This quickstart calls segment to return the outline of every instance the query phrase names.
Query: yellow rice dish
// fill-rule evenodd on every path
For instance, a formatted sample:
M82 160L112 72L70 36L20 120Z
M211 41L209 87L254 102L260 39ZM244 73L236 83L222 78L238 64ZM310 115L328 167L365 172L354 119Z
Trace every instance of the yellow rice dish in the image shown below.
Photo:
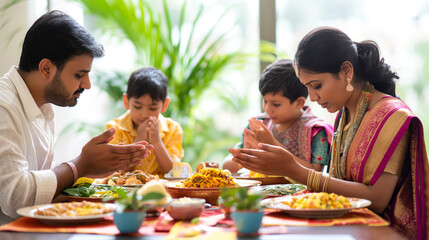
M324 192L318 193L311 193L309 194L292 196L290 200L282 203L292 208L303 209L333 209L350 208L351 204L347 198L341 195L338 195L334 193L329 194Z
M195 173L189 178L183 181L182 186L186 188L215 188L228 187L232 187L237 186L233 179L229 171L225 171L221 169L211 168L204 168L199 171Z
M282 176L271 175L267 175L260 173L252 171L250 171L249 176L249 178L261 178L276 177L280 177Z
M46 216L53 216L66 217L79 216L96 215L108 213L114 211L114 209L107 207L103 203L99 203L84 201L80 202L74 202L60 203L52 204L49 208L37 209L33 215Z

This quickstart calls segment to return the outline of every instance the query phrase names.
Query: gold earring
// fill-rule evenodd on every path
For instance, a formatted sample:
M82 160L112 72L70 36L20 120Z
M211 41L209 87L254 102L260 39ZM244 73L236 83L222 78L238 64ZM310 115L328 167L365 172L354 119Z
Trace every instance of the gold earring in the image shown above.
M352 92L354 89L352 85L351 84L351 80L352 79L348 78L345 80L349 83L348 84L346 87L346 91L348 92Z

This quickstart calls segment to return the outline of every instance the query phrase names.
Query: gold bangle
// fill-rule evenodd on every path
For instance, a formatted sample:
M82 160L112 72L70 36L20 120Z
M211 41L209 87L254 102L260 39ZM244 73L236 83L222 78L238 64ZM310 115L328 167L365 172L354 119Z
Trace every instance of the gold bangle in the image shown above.
M325 177L322 189L323 192L327 192L328 183L330 178L330 175L329 174Z
M316 172L312 169L310 169L307 177L307 182L306 184L308 189L311 190L312 190L312 183L314 178L313 176L313 172Z
M315 191L320 192L320 183L322 175L322 173L320 172L316 172L314 187Z
M316 191L315 187L316 175L316 171L314 170L312 170L312 177L310 185L311 183L311 187L312 191Z

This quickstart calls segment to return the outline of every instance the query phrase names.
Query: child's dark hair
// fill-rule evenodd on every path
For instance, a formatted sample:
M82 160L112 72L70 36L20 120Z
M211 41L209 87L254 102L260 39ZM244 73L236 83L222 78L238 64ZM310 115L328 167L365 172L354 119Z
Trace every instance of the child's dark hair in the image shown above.
M316 73L322 73L326 72L336 74L341 71L341 66L343 62L347 61L351 62L354 68L355 81L361 84L368 80L379 91L390 95L395 96L395 79L399 79L399 76L391 70L389 65L385 63L383 58L380 58L380 52L377 44L373 41L368 40L360 42L353 42L345 33L338 29L331 27L319 27L308 33L300 42L295 57L295 62L298 69L304 69Z
M131 97L138 98L148 93L153 100L160 100L163 102L165 102L167 95L168 79L165 74L156 68L152 67L145 67L137 70L132 73L128 81L127 94L128 99L133 98Z
M292 104L297 98L302 97L307 98L308 94L308 90L300 81L297 77L294 70L293 65L291 60L285 59L280 59L266 67L263 72L260 78L259 84L259 88L260 92L263 96L268 93L276 94L280 92L284 95L283 96L289 99Z
M28 72L38 69L40 61L45 58L51 60L59 70L62 70L65 64L74 56L87 55L94 57L103 57L103 47L97 43L88 31L68 15L58 10L54 10L43 15L32 25L26 34L23 44L19 67L22 70Z

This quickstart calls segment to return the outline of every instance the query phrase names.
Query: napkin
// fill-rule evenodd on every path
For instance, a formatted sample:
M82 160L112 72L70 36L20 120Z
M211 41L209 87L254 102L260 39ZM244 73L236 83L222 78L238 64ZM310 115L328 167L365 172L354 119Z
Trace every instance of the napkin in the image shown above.
M214 209L216 210L205 210L201 216L199 218L199 223L206 226L213 226L220 220L225 218L223 211L224 210L218 209ZM157 222L154 227L156 232L169 232L170 230L174 225L176 223L168 213L169 212L163 212L160 216Z

